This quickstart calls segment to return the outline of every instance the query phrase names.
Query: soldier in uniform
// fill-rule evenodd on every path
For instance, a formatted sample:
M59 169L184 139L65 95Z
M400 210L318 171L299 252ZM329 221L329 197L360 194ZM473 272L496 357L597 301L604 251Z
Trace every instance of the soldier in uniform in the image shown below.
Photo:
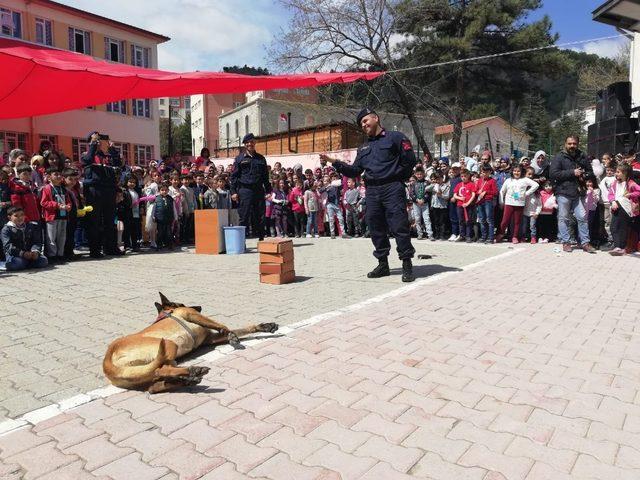
M352 178L362 175L366 186L366 222L370 229L370 235L375 248L374 255L379 261L379 265L367 274L368 278L378 278L390 275L388 257L391 247L388 234L390 231L396 240L398 254L403 263L402 282L411 282L415 280L412 269L412 258L415 252L411 243L410 228L406 206L407 202L405 182L411 175L416 162L415 154L410 141L404 134L396 131L387 131L381 126L379 117L372 109L365 108L357 114L357 123L368 137L368 142L359 148L354 163L350 164L330 158L324 154L320 155L321 162L331 162L339 173Z
M271 186L265 157L255 151L255 137L251 132L243 137L244 151L235 159L230 179L231 186L232 200L238 202L239 208L240 224L248 229L251 225L253 236L263 240L264 232L265 200L265 194L270 193Z

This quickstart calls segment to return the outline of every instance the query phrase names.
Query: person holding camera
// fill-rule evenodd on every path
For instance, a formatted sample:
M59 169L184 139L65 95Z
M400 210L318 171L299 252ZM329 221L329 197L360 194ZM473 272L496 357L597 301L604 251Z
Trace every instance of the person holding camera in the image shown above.
M555 182L556 197L558 206L558 224L559 238L563 244L563 251L568 253L572 251L570 240L571 216L575 217L578 228L578 234L581 248L588 253L596 253L595 249L590 243L586 206L580 199L586 193L585 178L594 175L591 164L579 148L579 136L571 135L566 138L564 150L557 154L552 161L550 167L550 179Z
M124 253L117 246L117 237L115 221L116 209L117 170L123 165L119 153L107 135L102 135L95 130L87 137L90 143L88 152L81 158L84 169L83 187L86 204L93 206L93 210L87 217L88 222L87 226L91 258L100 258L104 255L120 255Z

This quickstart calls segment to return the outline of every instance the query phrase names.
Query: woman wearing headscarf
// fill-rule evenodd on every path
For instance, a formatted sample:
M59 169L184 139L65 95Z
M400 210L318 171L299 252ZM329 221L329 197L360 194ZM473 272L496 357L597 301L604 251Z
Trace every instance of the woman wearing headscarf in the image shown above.
M538 150L535 154L530 166L534 168L534 179L540 183L540 184L544 184L549 177L550 158L548 160L546 153L542 150Z

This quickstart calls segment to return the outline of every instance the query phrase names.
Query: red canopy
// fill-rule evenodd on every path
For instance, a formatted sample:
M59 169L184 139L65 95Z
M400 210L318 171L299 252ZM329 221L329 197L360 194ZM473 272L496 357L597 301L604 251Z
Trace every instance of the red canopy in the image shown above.
M178 73L141 68L123 64L97 60L89 56L9 39L1 38L0 46L0 119L25 117L48 114L132 98L151 98L194 94L239 93L248 91L308 87L337 83L347 83L359 80L372 80L384 72L362 73L325 73L265 76L251 76L227 73L205 72Z

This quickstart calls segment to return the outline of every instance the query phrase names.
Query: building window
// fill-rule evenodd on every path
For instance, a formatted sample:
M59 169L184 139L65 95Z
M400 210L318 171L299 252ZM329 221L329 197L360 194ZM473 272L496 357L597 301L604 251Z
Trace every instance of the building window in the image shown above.
M1 24L1 29L2 35L10 36L16 38L22 38L21 33L21 13L9 10L10 9L0 8Z
M172 106L179 107L180 105L180 98L176 97L170 97L170 105Z
M165 104L165 100L164 98L160 98L159 100L159 104L162 106L166 105Z
M108 112L119 113L125 115L127 114L127 104L126 100L122 100L118 102L115 102L107 103L106 106Z
M239 107L243 105L243 102L237 101L235 101L234 104L234 109Z
M48 135L42 134L39 136L41 144L44 141L48 141L51 145L53 150L57 151L58 149L57 135Z
M105 38L105 59L115 62L123 63L125 62L124 47L124 41L122 41L106 37Z
M150 99L133 99L132 101L133 115L139 117L151 118L150 111Z
M498 139L498 141L496 141L496 153L500 153L501 147L501 143Z
M190 97L184 97L184 107L186 110L190 110L191 108L191 102Z
M84 54L91 55L91 37L90 32L79 29L73 27L69 27L69 49L78 53Z
M14 149L18 148L28 152L27 134L25 133L10 132L0 131L0 152L9 152Z
M310 95L310 90L307 88L299 88L295 90L295 93L302 96L306 96Z
M245 130L245 134L248 134L249 132L249 116L247 115L245 115L245 120L244 118L245 127L244 125Z
M227 141L229 140L230 136L230 128L229 123L226 123L226 137Z
M36 42L44 45L53 46L52 37L52 21L40 18L35 18L36 34Z
M150 48L146 48L139 46L135 45L131 45L131 64L135 66L146 68L150 68Z
M240 135L239 126L239 122L237 118L234 122L235 130L235 137L239 137Z
M123 163L127 164L128 163L129 151L129 144L127 143L119 143L113 142L113 146L118 152L123 161Z
M164 109L160 109L159 112L160 117L164 118L168 115L166 115L166 110Z
M135 164L142 165L147 165L153 158L153 146L145 145L134 145L134 158Z
M72 138L72 157L74 161L79 162L84 154L88 152L89 148L89 142L86 141L86 139Z

